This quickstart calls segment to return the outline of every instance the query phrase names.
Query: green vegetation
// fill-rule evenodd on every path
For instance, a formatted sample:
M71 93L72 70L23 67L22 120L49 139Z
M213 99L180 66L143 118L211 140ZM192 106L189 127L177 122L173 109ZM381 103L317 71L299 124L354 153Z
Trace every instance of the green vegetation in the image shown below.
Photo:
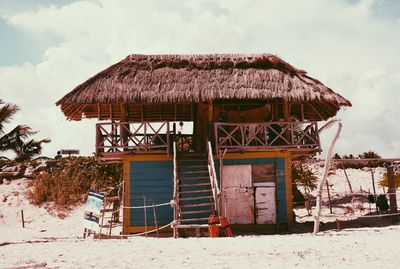
M43 143L49 143L51 139L44 139L37 141L32 139L28 140L29 137L37 133L28 126L24 125L18 125L8 132L5 132L4 125L10 123L16 113L19 109L16 105L5 103L0 99L0 153L11 149L16 155L16 160L21 162L22 161L30 160L34 156L41 153Z
M334 160L347 160L368 159L381 159L381 156L377 153L371 150L362 153L355 156L353 154L345 155L340 156L337 152L333 157ZM364 167L373 167L384 166L386 162L382 161L360 161L356 162L344 162L343 164L340 162L337 164L338 168L350 168L354 168L356 169Z
M318 179L314 171L313 171L309 168L304 168L301 164L293 163L292 164L292 181L298 186L303 188L305 193L307 194L317 188L317 183Z
M122 164L98 164L93 157L72 157L68 158L62 158L52 161L47 161L48 167L43 171L31 182L30 187L26 194L30 202L36 205L41 205L44 203L52 202L55 210L68 210L77 205L84 202L90 189L104 192L108 195L117 195L118 189L117 187L122 177Z

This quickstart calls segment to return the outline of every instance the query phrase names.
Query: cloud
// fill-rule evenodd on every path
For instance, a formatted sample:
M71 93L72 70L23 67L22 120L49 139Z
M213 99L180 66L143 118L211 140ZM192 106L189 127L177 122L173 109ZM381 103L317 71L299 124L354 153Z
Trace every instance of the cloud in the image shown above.
M263 52L275 53L297 67L307 70L310 74L351 100L354 106L340 113L344 126L342 135L336 150L343 153L356 153L373 149L386 156L396 156L400 149L396 136L400 129L394 122L399 111L398 92L400 63L396 57L400 43L400 22L398 18L382 19L384 9L380 8L378 16L374 16L375 8L380 1L374 0L346 1L342 0L330 1L311 0L297 1L226 0L216 1L184 1L172 0L160 1L89 0L70 3L63 6L47 6L4 16L7 22L22 31L39 39L55 36L58 41L46 49L39 63L0 67L1 96L8 101L19 104L23 109L16 120L26 122L41 131L40 135L52 138L54 142L46 147L45 154L52 155L60 147L78 147L87 155L94 150L94 121L66 122L54 103L74 87L101 70L132 53L211 53L234 52L252 53ZM326 133L323 141L329 141Z

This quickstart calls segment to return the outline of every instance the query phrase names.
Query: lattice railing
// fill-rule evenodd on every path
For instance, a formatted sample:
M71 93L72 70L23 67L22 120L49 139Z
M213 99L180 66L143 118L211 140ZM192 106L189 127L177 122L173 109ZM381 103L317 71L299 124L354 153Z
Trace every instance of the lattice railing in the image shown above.
M317 122L273 122L251 123L224 123L218 122L214 124L216 141L217 148L222 149L257 150L264 150L270 148L310 149L320 150L320 147Z
M128 151L134 150L141 151L161 151L169 153L170 137L169 122L154 123L148 122L135 123L123 122L115 122L111 123L100 123L96 124L96 153L108 153Z

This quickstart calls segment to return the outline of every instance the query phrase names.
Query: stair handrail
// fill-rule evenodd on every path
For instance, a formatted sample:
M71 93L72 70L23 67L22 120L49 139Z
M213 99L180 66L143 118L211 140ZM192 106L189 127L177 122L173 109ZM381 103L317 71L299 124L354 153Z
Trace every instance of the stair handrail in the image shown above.
M178 217L177 212L178 202L178 197L177 193L178 193L177 172L177 158L176 147L176 143L174 140L173 145L173 179L174 183L173 198L173 205L174 219L174 224L176 224L175 222L176 222ZM176 233L175 227L174 229L174 237L176 237L175 233Z
M220 190L218 184L214 162L212 151L212 149L210 141L207 141L207 146L208 164L208 168L210 177L210 181L212 189L214 204L214 210L218 213L216 214L220 215L220 206L219 208L220 202Z

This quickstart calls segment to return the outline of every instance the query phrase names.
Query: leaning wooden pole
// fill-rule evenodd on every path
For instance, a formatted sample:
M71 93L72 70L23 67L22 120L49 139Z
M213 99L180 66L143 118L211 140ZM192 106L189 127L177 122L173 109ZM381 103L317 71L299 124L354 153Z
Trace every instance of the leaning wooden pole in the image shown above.
M321 213L322 197L323 186L325 185L326 179L327 179L329 170L334 147L339 136L342 128L342 125L340 121L336 119L333 119L323 126L320 130L320 132L324 129L330 126L335 123L338 123L338 129L332 141L327 154L325 162L325 168L323 176L321 180L319 181L318 186L318 190L316 204L316 213L314 216L314 234L317 234L319 232L320 218Z

